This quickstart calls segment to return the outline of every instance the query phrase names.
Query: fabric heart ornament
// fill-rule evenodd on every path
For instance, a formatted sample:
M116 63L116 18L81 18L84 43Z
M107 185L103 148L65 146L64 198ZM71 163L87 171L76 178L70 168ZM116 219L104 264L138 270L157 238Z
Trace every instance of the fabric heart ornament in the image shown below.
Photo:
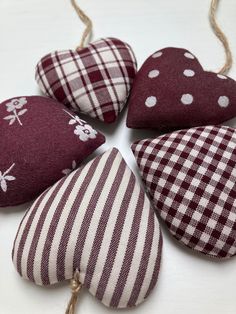
M229 77L211 72L204 71L199 62L194 55L185 49L171 48L166 48L155 53L148 58L143 65L136 76L129 102L127 126L131 128L150 128L170 130L205 125L214 125L219 124L236 116L236 82Z
M31 200L72 170L105 141L104 136L100 134L84 121L74 114L61 104L49 98L37 96L21 97L7 100L0 104L0 131L1 135L0 140L1 153L0 162L0 207L18 205L27 202Z
M61 180L39 197L28 211L22 221L15 240L13 252L13 261L18 271L23 278L30 280L39 285L50 285L72 278L75 271L79 271L80 281L97 299L107 306L118 308L122 308L134 306L142 302L149 294L156 283L160 266L162 239L158 221L151 207L150 202L133 174L125 162L118 150L114 148L99 156Z
M47 95L56 99L74 110L98 119L107 123L114 122L126 103L137 69L136 60L133 52L130 46L120 40L113 38L105 38L90 44L85 48L75 51L69 50L61 51L57 51L47 55L41 59L36 68L36 79L41 90Z
M143 180L153 201L156 210L160 215L175 238L185 245L197 251L213 257L222 258L228 258L236 254L236 138L236 130L228 127L206 126L179 131L148 140L139 141L131 146L140 169Z

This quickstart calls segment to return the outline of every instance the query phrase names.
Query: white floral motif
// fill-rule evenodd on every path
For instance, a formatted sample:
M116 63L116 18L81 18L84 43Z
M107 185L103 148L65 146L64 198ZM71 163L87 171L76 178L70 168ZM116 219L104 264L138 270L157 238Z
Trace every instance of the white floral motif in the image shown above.
M83 120L81 120L78 116L74 116L70 113L68 111L64 110L68 115L72 117L72 118L69 122L70 125L73 125L77 124L75 128L74 133L75 135L79 136L80 140L84 142L90 139L95 139L97 134L97 131L95 130L88 124Z
M62 170L62 172L64 175L68 175L76 169L77 165L75 160L73 160L72 163L72 167L73 168L69 169L70 168Z
M3 173L0 170L0 186L3 192L7 192L7 181L12 181L16 179L14 176L9 175L9 173L13 168L15 166L15 162L13 165L12 163L12 166Z
M7 112L12 113L12 114L5 117L4 118L5 120L9 120L9 125L12 125L16 120L22 127L22 121L21 123L20 116L21 116L27 112L27 109L22 109L25 104L27 104L27 101L25 97L24 97L17 99L13 99L8 103L6 104L7 110Z
M75 130L74 131L75 134L78 135L81 141L87 141L89 139L95 139L96 137L97 131L94 130L90 125L86 124L84 125L77 125Z

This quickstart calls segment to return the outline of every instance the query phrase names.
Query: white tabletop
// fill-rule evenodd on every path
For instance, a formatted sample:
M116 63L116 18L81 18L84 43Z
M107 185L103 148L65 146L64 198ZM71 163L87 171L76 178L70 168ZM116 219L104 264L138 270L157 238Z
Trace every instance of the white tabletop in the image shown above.
M170 46L187 48L198 57L205 69L216 71L224 62L224 51L212 32L208 22L208 11L211 0L144 0L120 0L116 1L102 0L80 0L80 5L90 16L94 23L94 39L107 36L116 37L128 42L134 49L140 66L147 57L156 50ZM34 71L37 61L46 53L59 49L75 48L79 44L83 26L71 6L69 0L0 0L0 38L1 42L0 57L0 101L15 96L40 94L34 79ZM137 314L174 314L236 314L236 258L223 262L217 262L195 254L179 245L162 225L164 240L162 264L158 284L149 298L145 303L132 311ZM11 252L14 239L18 226L27 207L0 209L0 314L7 314L48 314L57 314L64 313L70 294L68 283L43 289L23 280L14 269L11 259ZM156 132L132 131L125 127L126 110L115 125L107 126L87 119L107 136L107 142L97 153L105 151L108 147L115 146L119 148L129 165L138 173L130 148L130 143L136 139L148 137ZM236 0L221 1L218 19L229 39L233 53L236 59ZM84 290L79 298L78 313L115 313L115 310L107 309ZM229 74L236 79L236 65ZM236 118L228 124L236 127Z

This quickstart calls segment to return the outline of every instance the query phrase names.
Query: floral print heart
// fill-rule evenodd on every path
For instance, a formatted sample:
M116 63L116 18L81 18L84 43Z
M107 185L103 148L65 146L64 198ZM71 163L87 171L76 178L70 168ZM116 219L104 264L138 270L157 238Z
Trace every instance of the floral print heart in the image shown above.
M162 130L178 129L204 125L217 125L236 116L236 82L228 77L211 72L204 71L196 57L191 53L185 49L173 48L166 48L151 55L145 62L139 71L135 79L130 97L127 122L127 126L131 128L152 128Z
M79 271L80 282L99 300L106 306L118 308L124 308L138 305L149 295L156 283L160 266L162 243L162 237L158 221L148 199L134 175L128 167L118 150L114 148L99 156L61 180L41 195L27 212L21 223L15 240L13 252L13 261L17 270L21 276L40 285L49 285L72 278L75 271Z
M47 55L41 59L36 68L36 79L41 90L47 95L56 99L76 111L80 112L107 123L114 122L126 103L137 69L136 59L132 50L129 45L115 38L102 39L90 44L86 48L76 51L69 50L63 51L57 51Z
M31 96L29 97L19 97L4 101L0 106L0 131L1 135L0 140L1 151L0 170L0 207L11 206L22 204L31 200L64 176L69 173L70 169L77 167L81 162L97 148L104 143L105 139L103 135L99 133L64 106L56 101L49 98L37 96Z
M143 180L153 201L156 210L164 221L173 236L183 244L197 251L215 258L227 258L236 255L236 158L236 130L228 127L207 126L178 131L155 138L139 141L131 146L140 169Z

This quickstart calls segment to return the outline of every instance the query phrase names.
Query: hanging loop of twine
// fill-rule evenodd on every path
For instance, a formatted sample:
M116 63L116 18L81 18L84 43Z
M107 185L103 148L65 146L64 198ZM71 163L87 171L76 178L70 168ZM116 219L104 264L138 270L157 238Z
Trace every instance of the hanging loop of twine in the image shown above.
M71 298L68 304L67 309L65 314L75 314L75 309L78 299L78 297L82 287L82 285L80 282L79 277L79 273L77 269L74 274L74 276L72 280L71 281L71 291L72 293Z
M93 25L91 20L82 10L78 5L76 2L76 0L71 0L72 5L77 13L82 22L84 23L86 27L83 33L80 44L76 49L76 50L80 50L80 49L84 48L86 40L87 39L89 38L92 32Z
M226 57L226 61L224 66L223 66L219 72L219 74L221 74L226 75L229 71L231 68L233 63L233 59L229 44L227 38L222 31L216 21L216 12L218 7L219 1L220 0L212 0L209 14L210 20L211 25L214 32L219 39L223 45L225 50Z

